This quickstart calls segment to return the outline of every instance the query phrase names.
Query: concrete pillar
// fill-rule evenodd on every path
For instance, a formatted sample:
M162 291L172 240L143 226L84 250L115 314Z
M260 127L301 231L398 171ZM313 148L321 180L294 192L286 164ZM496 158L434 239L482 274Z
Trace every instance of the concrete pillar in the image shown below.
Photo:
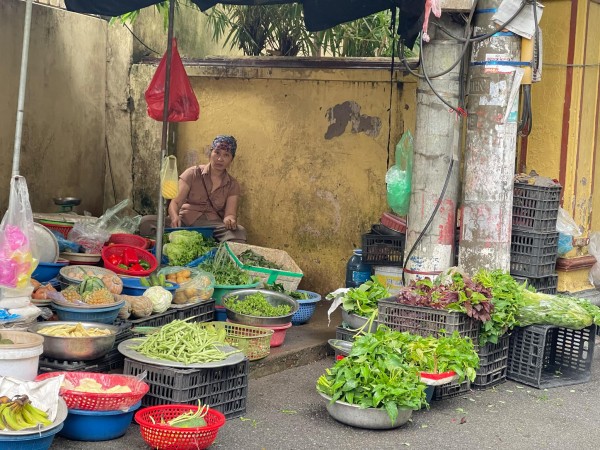
M450 162L454 159L453 170L441 205L433 221L405 265L405 279L407 283L414 279L432 278L439 273L453 265L455 246L456 212L459 198L460 148L463 120L455 113L450 111L431 90L425 79L420 79L418 84L412 184L407 237L407 253L411 249L429 220L439 199L448 173ZM429 76L439 73L449 68L459 57L464 44L453 39L439 31L431 32L435 25L430 25L431 42L424 44L423 52L425 69ZM435 89L451 105L458 106L460 79L460 63L449 74L431 80ZM444 14L441 19L445 27L457 35L464 36L464 26L452 21L448 15Z
M502 123L506 113L515 69L519 66L498 64L498 61L520 61L521 38L510 33L499 33L488 39L473 44L468 83L468 110L466 141L465 145L459 264L469 274L475 274L479 268L508 270L510 266L510 252L513 192L513 177L515 169L518 97L510 111L507 121ZM487 33L498 26L490 19L503 0L479 0L475 17L475 36ZM485 61L495 61L486 65Z

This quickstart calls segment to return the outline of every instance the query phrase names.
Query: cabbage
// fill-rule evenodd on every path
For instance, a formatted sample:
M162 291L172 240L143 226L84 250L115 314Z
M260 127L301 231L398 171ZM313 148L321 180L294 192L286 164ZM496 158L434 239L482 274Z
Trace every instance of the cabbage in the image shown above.
M150 299L153 305L153 313L162 313L166 311L170 306L172 302L172 294L168 291L162 287L158 286L154 286L149 288L145 291L144 296Z

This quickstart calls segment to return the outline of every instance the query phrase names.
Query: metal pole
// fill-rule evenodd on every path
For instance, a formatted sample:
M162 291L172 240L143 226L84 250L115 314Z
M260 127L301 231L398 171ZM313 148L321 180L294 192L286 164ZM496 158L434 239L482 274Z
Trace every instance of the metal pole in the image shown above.
M433 278L442 271L453 265L455 246L456 214L459 199L460 147L463 120L440 101L424 79L420 79L418 83L412 183L406 248L411 249L422 232L423 236L405 265L405 282L426 278ZM429 43L424 45L423 53L425 68L428 74L439 73L452 65L460 56L464 44L448 38L440 31L436 32L432 24L429 35L434 35ZM431 80L433 86L451 105L459 105L460 85L460 69L461 63L446 75ZM450 161L455 159L443 201L430 226L423 232L438 202L448 175ZM440 19L446 27L458 35L464 35L464 27L452 21L447 13Z
M22 56L19 88L15 138L13 157L12 177L19 175L20 156L22 137L24 110L26 87L29 49L32 14L32 0L27 0L26 4L24 30Z
M173 33L174 25L174 12L176 0L170 0L168 19L168 34L166 72L165 82L164 103L161 146L159 168L160 166L159 175L162 170L163 161L167 154L168 125L170 84ZM155 246L156 248L156 257L160 268L162 257L164 228L164 201L161 189L159 184L158 195L157 233Z
M519 87L512 84L519 63L501 63L505 61L520 61L521 38L507 31L493 36L489 39L473 44L471 64L469 75L469 96L464 171L459 264L471 276L480 268L509 270L510 266L510 254L513 190L513 179L515 168L518 98L509 106L510 91ZM503 0L480 0L477 7L474 35L478 35L489 32L498 26L490 19Z

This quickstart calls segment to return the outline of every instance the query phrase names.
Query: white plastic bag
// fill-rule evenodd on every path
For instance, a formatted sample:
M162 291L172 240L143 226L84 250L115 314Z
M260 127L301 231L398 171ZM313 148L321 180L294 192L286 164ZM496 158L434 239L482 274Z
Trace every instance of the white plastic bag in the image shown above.
M8 209L0 225L0 288L22 289L29 285L31 276L38 263L38 254L35 242L35 233L32 210L30 204L27 185L24 177L16 176L11 179L9 203Z
M556 229L559 233L558 257L561 257L573 249L572 240L573 237L578 237L582 234L579 228L569 213L560 206Z
M600 232L596 231L590 235L590 243L588 247L588 253L595 257L597 262L594 265L590 270L588 276L590 283L597 288L600 288Z
M30 303L30 297L15 297L13 298L5 298L0 301L0 309L5 309L22 308L28 306Z
M85 249L85 253L94 254L101 254L105 242L109 241L111 234L104 229L99 227L95 224L78 222L80 223L75 223L73 229L69 232L67 240L79 244Z

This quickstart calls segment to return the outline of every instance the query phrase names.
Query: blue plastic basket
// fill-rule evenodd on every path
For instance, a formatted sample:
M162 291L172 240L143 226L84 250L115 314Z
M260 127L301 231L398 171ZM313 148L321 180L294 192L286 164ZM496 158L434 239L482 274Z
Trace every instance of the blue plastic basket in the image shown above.
M35 270L32 275L32 278L42 283L49 281L54 278L58 275L61 268L69 264L69 261L58 263L44 263L40 262Z
M137 296L142 296L148 288L148 287L141 285L139 278L122 278L123 286L122 295ZM176 283L170 282L174 287L165 287L164 289L171 292L174 296L175 290L179 289L180 285Z
M169 228L165 228L164 231L166 233L170 233L176 231L195 231L203 235L204 237L209 238L213 237L214 229L215 231L216 227L210 227L206 226L208 227L191 227Z
M64 426L64 422L54 428L45 432L38 434L12 436L0 435L0 450L48 450L52 443L55 435L62 430Z
M115 306L104 308L83 309L60 306L53 302L52 304L60 321L93 322L107 324L112 324L117 317L120 309L122 307L122 303Z
M112 411L92 411L69 409L67 418L64 423L64 427L59 434L60 436L70 440L85 441L104 441L118 438L124 435L131 423L135 411L141 407L141 401L132 406L126 413L120 410Z
M214 248L204 255L186 265L185 267L193 268L196 267L210 258L213 258L216 253L216 248ZM162 265L167 265L169 264L169 260L163 253L161 263L162 261ZM151 253L155 256L156 256L155 251L155 246L151 251Z
M299 304L299 309L293 316L291 321L293 325L300 325L306 323L312 316L314 312L316 307L316 303L321 300L321 296L319 294L308 291L298 290L296 292L304 293L308 294L310 298L305 300L296 300Z

